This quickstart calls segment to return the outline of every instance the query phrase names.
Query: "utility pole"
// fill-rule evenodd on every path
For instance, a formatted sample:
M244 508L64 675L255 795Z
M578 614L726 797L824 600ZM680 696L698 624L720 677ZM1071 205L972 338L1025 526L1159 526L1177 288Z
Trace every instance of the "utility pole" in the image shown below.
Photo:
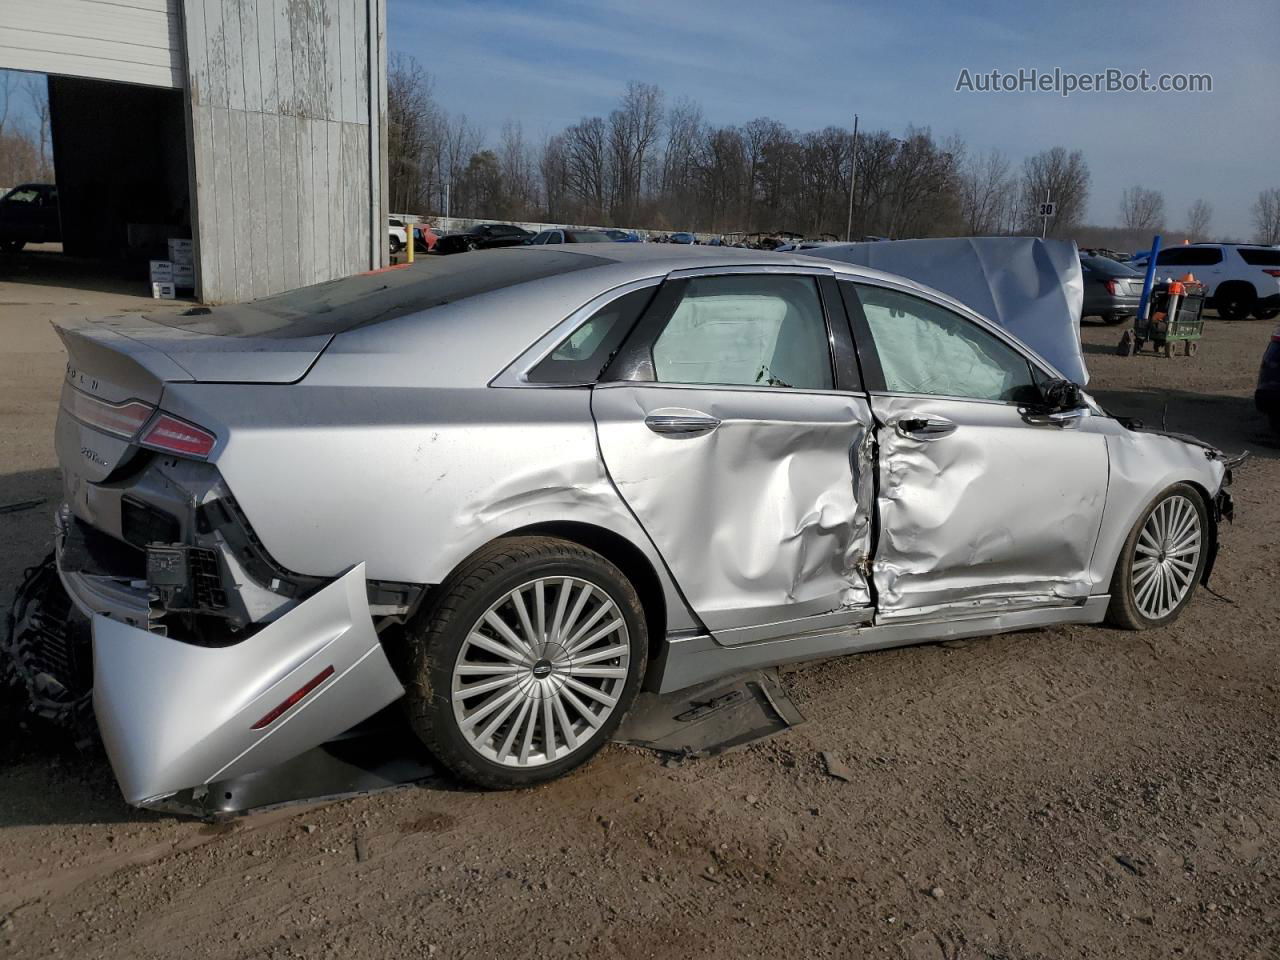
M856 182L857 143L859 118L855 113L852 137L851 164L851 173L849 191L848 213L846 231L846 242L851 242L851 236L854 201L854 194Z

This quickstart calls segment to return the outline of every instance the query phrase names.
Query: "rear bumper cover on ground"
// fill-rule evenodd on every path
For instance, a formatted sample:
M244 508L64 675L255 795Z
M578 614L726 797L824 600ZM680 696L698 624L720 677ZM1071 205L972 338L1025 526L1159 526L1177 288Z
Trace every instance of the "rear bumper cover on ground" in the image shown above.
M99 615L93 618L94 672L93 702L104 744L126 801L143 807L177 792L273 766L341 733L404 695L374 630L367 600L364 563L359 565L244 641L225 647L200 646L169 638ZM262 722L299 690L310 687L306 695L269 721Z

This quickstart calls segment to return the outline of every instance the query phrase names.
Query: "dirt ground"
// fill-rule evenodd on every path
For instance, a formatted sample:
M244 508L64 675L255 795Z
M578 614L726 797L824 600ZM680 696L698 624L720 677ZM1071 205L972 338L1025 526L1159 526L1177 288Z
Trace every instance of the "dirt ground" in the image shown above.
M1259 359L1274 324L1210 320L1198 358L1114 357L1118 328L1087 325L1083 331L1096 394L1108 405L1255 455L1236 481L1237 523L1227 531L1212 595L1202 592L1175 627L1140 634L1093 627L1068 627L845 658L789 671L785 682L809 722L726 758L668 764L640 750L612 746L578 776L523 793L482 793L445 783L325 806L284 810L218 826L133 811L122 803L103 759L21 742L0 743L0 955L7 957L242 957L739 956L963 958L1280 957L1280 669L1280 598L1277 594L1280 454L1250 402ZM142 302L113 289L79 292L0 280L0 504L45 496L40 508L0 515L0 600L6 607L19 571L49 549L48 514L58 496L51 437L63 358L47 320L66 313L103 314ZM852 783L826 776L821 751L830 751L852 768Z

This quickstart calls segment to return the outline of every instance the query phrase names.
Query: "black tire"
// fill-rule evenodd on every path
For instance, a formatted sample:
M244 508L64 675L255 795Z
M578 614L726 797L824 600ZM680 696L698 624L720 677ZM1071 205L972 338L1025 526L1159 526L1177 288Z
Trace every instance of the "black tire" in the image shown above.
M478 244L473 240L466 240L465 243L465 252L472 252L478 249Z
M643 679L648 649L646 622L638 595L623 573L605 557L578 544L556 538L525 536L498 540L470 557L438 589L428 608L421 610L405 628L404 678L407 693L405 703L411 727L436 758L459 777L486 788L507 789L526 787L564 775L590 760L613 734L633 702ZM542 577L573 577L590 583L610 596L626 624L630 653L627 673L615 707L594 731L561 759L527 767L499 763L481 754L460 729L452 700L453 671L465 641L491 606L519 586Z
M1217 312L1222 319L1232 321L1246 320L1254 309L1257 295L1248 283L1230 282L1219 287L1214 299Z
M1124 314L1112 313L1113 314L1108 314L1103 317L1104 322L1108 325L1118 325L1131 319L1131 315Z
M1256 319L1266 321L1272 320L1280 315L1280 308L1267 308L1263 309L1255 309L1252 314Z
M396 237L392 236L389 240L389 247L390 253L394 255L399 253L404 248L404 244Z
M1124 629L1143 630L1165 625L1174 621L1194 596L1204 571L1210 534L1208 510L1199 492L1189 484L1179 483L1171 486L1156 496L1139 517L1122 547L1110 585L1111 598L1106 617L1107 623ZM1148 520L1161 504L1176 497L1189 500L1196 514L1200 533L1200 547L1196 560L1195 570L1185 596L1164 615L1157 617L1149 616L1141 610L1135 598L1134 581L1134 563L1140 537Z

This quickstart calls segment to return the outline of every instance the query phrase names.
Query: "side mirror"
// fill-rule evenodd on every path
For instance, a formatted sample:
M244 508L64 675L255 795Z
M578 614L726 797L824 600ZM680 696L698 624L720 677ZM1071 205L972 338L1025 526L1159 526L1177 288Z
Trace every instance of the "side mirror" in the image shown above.
M1081 391L1079 386L1071 381L1063 379L1054 379L1040 385L1041 404L1048 412L1052 412L1075 409L1081 405Z

